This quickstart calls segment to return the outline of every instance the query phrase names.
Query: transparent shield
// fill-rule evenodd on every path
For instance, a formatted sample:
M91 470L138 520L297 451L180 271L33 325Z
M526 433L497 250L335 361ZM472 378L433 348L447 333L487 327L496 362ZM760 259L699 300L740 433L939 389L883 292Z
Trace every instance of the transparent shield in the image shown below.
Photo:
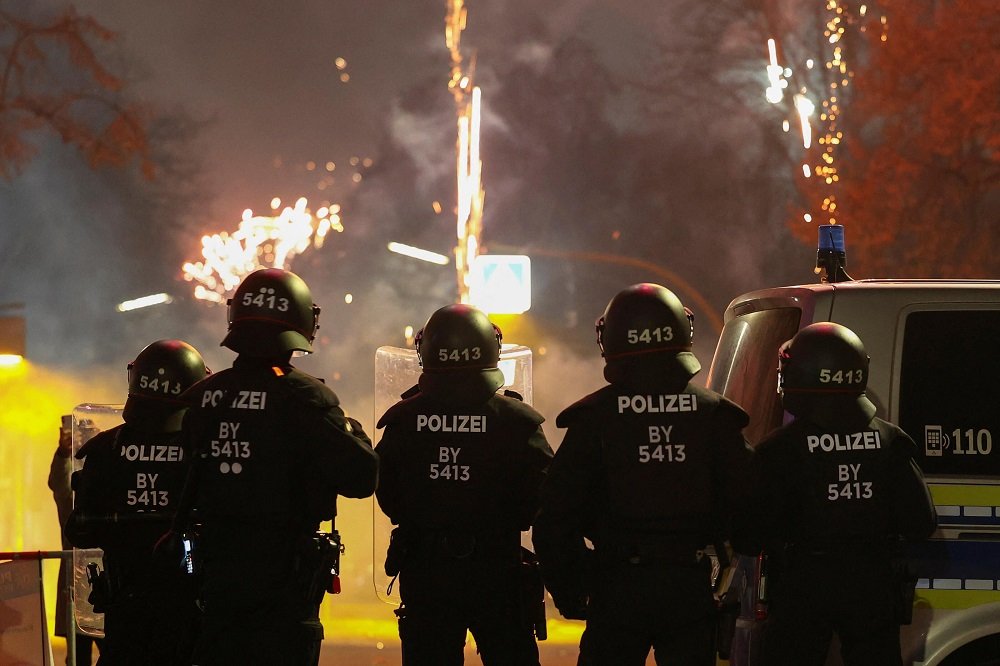
M392 406L399 401L401 394L417 384L421 371L415 350L388 346L383 346L376 351L375 364L374 424ZM521 345L503 344L499 364L505 380L503 389L514 391L521 395L525 403L532 404L532 353L530 348ZM391 580L384 572L384 558L388 547L392 525L373 498L373 578L377 595L382 601L395 605L400 603L396 585L392 590L391 594L387 591ZM374 444L379 441L382 431L377 429L372 436ZM526 535L523 540L527 546L529 539Z
M99 549L74 549L73 562L75 616L80 632L95 637L104 637L104 613L95 613L93 607L87 600L91 589L88 577L88 565L93 563L103 570L103 551ZM83 467L83 461L77 458L76 454L83 445L97 433L114 427L122 423L122 405L103 405L86 403L79 405L72 411L73 421L72 441L74 472Z

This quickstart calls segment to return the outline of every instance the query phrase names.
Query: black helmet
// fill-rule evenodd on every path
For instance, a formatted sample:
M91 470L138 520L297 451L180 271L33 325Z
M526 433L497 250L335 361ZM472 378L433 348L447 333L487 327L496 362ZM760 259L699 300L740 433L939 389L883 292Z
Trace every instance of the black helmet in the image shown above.
M154 342L145 347L127 367L128 373L128 393L130 401L134 398L161 400L179 403L179 396L192 385L206 376L209 372L201 355L195 348L183 341L174 339L167 339Z
M221 344L237 352L257 356L266 356L295 351L312 352L312 344L318 325L320 308L313 303L309 288L303 280L292 272L275 268L254 271L243 280L228 303L229 332Z
M501 348L502 332L488 318L486 314L470 305L454 304L440 308L433 313L415 337L415 345L423 371L419 380L420 390L426 394L448 399L475 403L487 399L504 385L504 377L498 366Z
M853 331L842 325L831 322L818 322L801 329L793 338L782 345L779 351L779 391L783 393L795 392L858 395L864 393L867 386L869 369L869 358L860 339Z
M626 288L612 298L601 317L596 321L597 341L604 358L610 361L633 355L656 352L674 352L677 358L688 371L695 373L700 370L700 364L691 352L693 336L693 315L670 290L660 285L649 283L641 283Z
M420 363L424 371L432 372L465 369L484 369L497 368L500 355L502 336L500 329L491 322L485 313L472 306L463 304L452 304L436 310L416 335L414 340Z

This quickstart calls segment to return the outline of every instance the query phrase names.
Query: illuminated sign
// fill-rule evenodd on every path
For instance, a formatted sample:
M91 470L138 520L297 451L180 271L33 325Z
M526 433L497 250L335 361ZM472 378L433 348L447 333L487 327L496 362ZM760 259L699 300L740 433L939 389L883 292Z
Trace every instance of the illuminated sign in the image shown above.
M487 313L496 314L520 314L531 308L530 258L524 255L491 255L485 254L477 256L472 266L470 277L470 302Z

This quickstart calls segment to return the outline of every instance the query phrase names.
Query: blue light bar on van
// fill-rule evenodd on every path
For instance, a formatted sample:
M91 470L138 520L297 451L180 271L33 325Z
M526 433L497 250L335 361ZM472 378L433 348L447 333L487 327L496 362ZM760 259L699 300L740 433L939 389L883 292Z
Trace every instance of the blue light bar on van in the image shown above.
M844 269L846 262L845 235L844 226L835 224L826 224L818 226L818 238L817 261L814 273L821 275L821 281L833 283L852 280Z
M818 226L818 250L823 251L831 251L841 253L845 253L845 244L844 229L843 225L835 224L827 224Z

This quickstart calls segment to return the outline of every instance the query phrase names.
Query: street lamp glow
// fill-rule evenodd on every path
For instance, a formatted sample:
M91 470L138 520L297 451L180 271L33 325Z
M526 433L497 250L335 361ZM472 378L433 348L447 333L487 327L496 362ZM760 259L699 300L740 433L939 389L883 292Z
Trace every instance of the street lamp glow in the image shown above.
M134 299L125 301L116 306L117 311L121 312L125 312L152 306L171 303L173 299L169 294L163 293L158 293Z
M450 261L447 256L437 253L408 245L394 242L387 243L387 249L392 252L420 260L440 265L447 265Z
M0 354L0 367L13 367L19 364L23 361L23 356L15 354Z

